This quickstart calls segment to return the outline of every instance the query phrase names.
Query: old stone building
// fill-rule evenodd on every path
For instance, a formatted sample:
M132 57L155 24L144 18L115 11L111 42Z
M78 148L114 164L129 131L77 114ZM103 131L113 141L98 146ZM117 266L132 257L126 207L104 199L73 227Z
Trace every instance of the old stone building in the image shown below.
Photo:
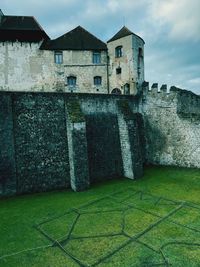
M128 29L124 27L105 44L80 26L52 41L34 18L30 17L4 16L0 11L0 196L5 195L27 193L71 187L75 191L86 190L93 182L106 180L115 177L125 177L131 179L142 177L144 164L171 165L175 166L200 168L200 97L191 92L174 87L167 91L167 85L162 85L160 89L156 82L150 88L148 83L144 81L144 41ZM134 95L141 88L141 94Z
M56 39L52 40L49 37L38 23L34 17L16 16L7 16L0 12L0 90L7 91L52 91L86 93L107 93L130 94L135 94L144 80L144 61L143 57L144 45L144 41L125 27L124 27L106 43L103 42L87 31L80 26L61 36Z
M109 77L111 92L119 92L125 94L135 94L144 81L144 59L143 55L144 47L144 42L142 38L133 33L127 28L123 27L117 34L108 41L108 52L110 59L110 73Z

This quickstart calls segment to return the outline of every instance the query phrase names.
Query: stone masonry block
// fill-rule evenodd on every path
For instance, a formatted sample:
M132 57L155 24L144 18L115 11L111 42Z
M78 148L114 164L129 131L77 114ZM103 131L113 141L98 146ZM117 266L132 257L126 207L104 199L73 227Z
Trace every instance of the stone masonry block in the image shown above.
M69 152L70 172L70 176L71 186L74 191L82 191L88 189L90 183L88 167L87 142L86 135L86 124L84 116L79 105L78 101L73 101L66 103L67 111L67 128L68 144Z

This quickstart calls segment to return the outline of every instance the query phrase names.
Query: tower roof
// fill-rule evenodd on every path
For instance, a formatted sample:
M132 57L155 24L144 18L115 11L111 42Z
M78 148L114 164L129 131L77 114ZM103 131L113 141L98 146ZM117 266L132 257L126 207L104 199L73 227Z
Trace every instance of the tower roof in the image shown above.
M79 26L74 29L57 38L57 39L47 41L42 44L41 49L48 50L107 50L107 48L106 44L80 26Z
M138 37L144 42L144 40L139 36L135 34L131 31L125 26L123 26L112 38L107 41L107 43L114 41L119 39L130 35L134 35Z

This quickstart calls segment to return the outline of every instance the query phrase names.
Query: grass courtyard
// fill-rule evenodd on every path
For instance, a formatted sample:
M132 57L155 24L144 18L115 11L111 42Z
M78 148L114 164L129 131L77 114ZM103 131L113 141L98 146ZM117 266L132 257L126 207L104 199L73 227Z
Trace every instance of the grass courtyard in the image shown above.
M128 179L114 180L92 186L89 191L77 193L70 191L43 193L0 199L0 267L26 267L24 266L45 267L105 266L112 267L123 267L164 266L187 267L200 266L200 170L168 167L147 167L143 179L133 181Z

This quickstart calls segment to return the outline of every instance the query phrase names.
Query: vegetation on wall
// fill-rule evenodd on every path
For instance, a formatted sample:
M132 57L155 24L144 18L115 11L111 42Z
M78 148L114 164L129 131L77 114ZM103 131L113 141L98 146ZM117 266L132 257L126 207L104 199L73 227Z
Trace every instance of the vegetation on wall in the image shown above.
M85 121L85 117L81 109L80 102L79 104L78 100L73 100L68 102L67 103L67 109L71 122L77 123L79 122L83 122Z

